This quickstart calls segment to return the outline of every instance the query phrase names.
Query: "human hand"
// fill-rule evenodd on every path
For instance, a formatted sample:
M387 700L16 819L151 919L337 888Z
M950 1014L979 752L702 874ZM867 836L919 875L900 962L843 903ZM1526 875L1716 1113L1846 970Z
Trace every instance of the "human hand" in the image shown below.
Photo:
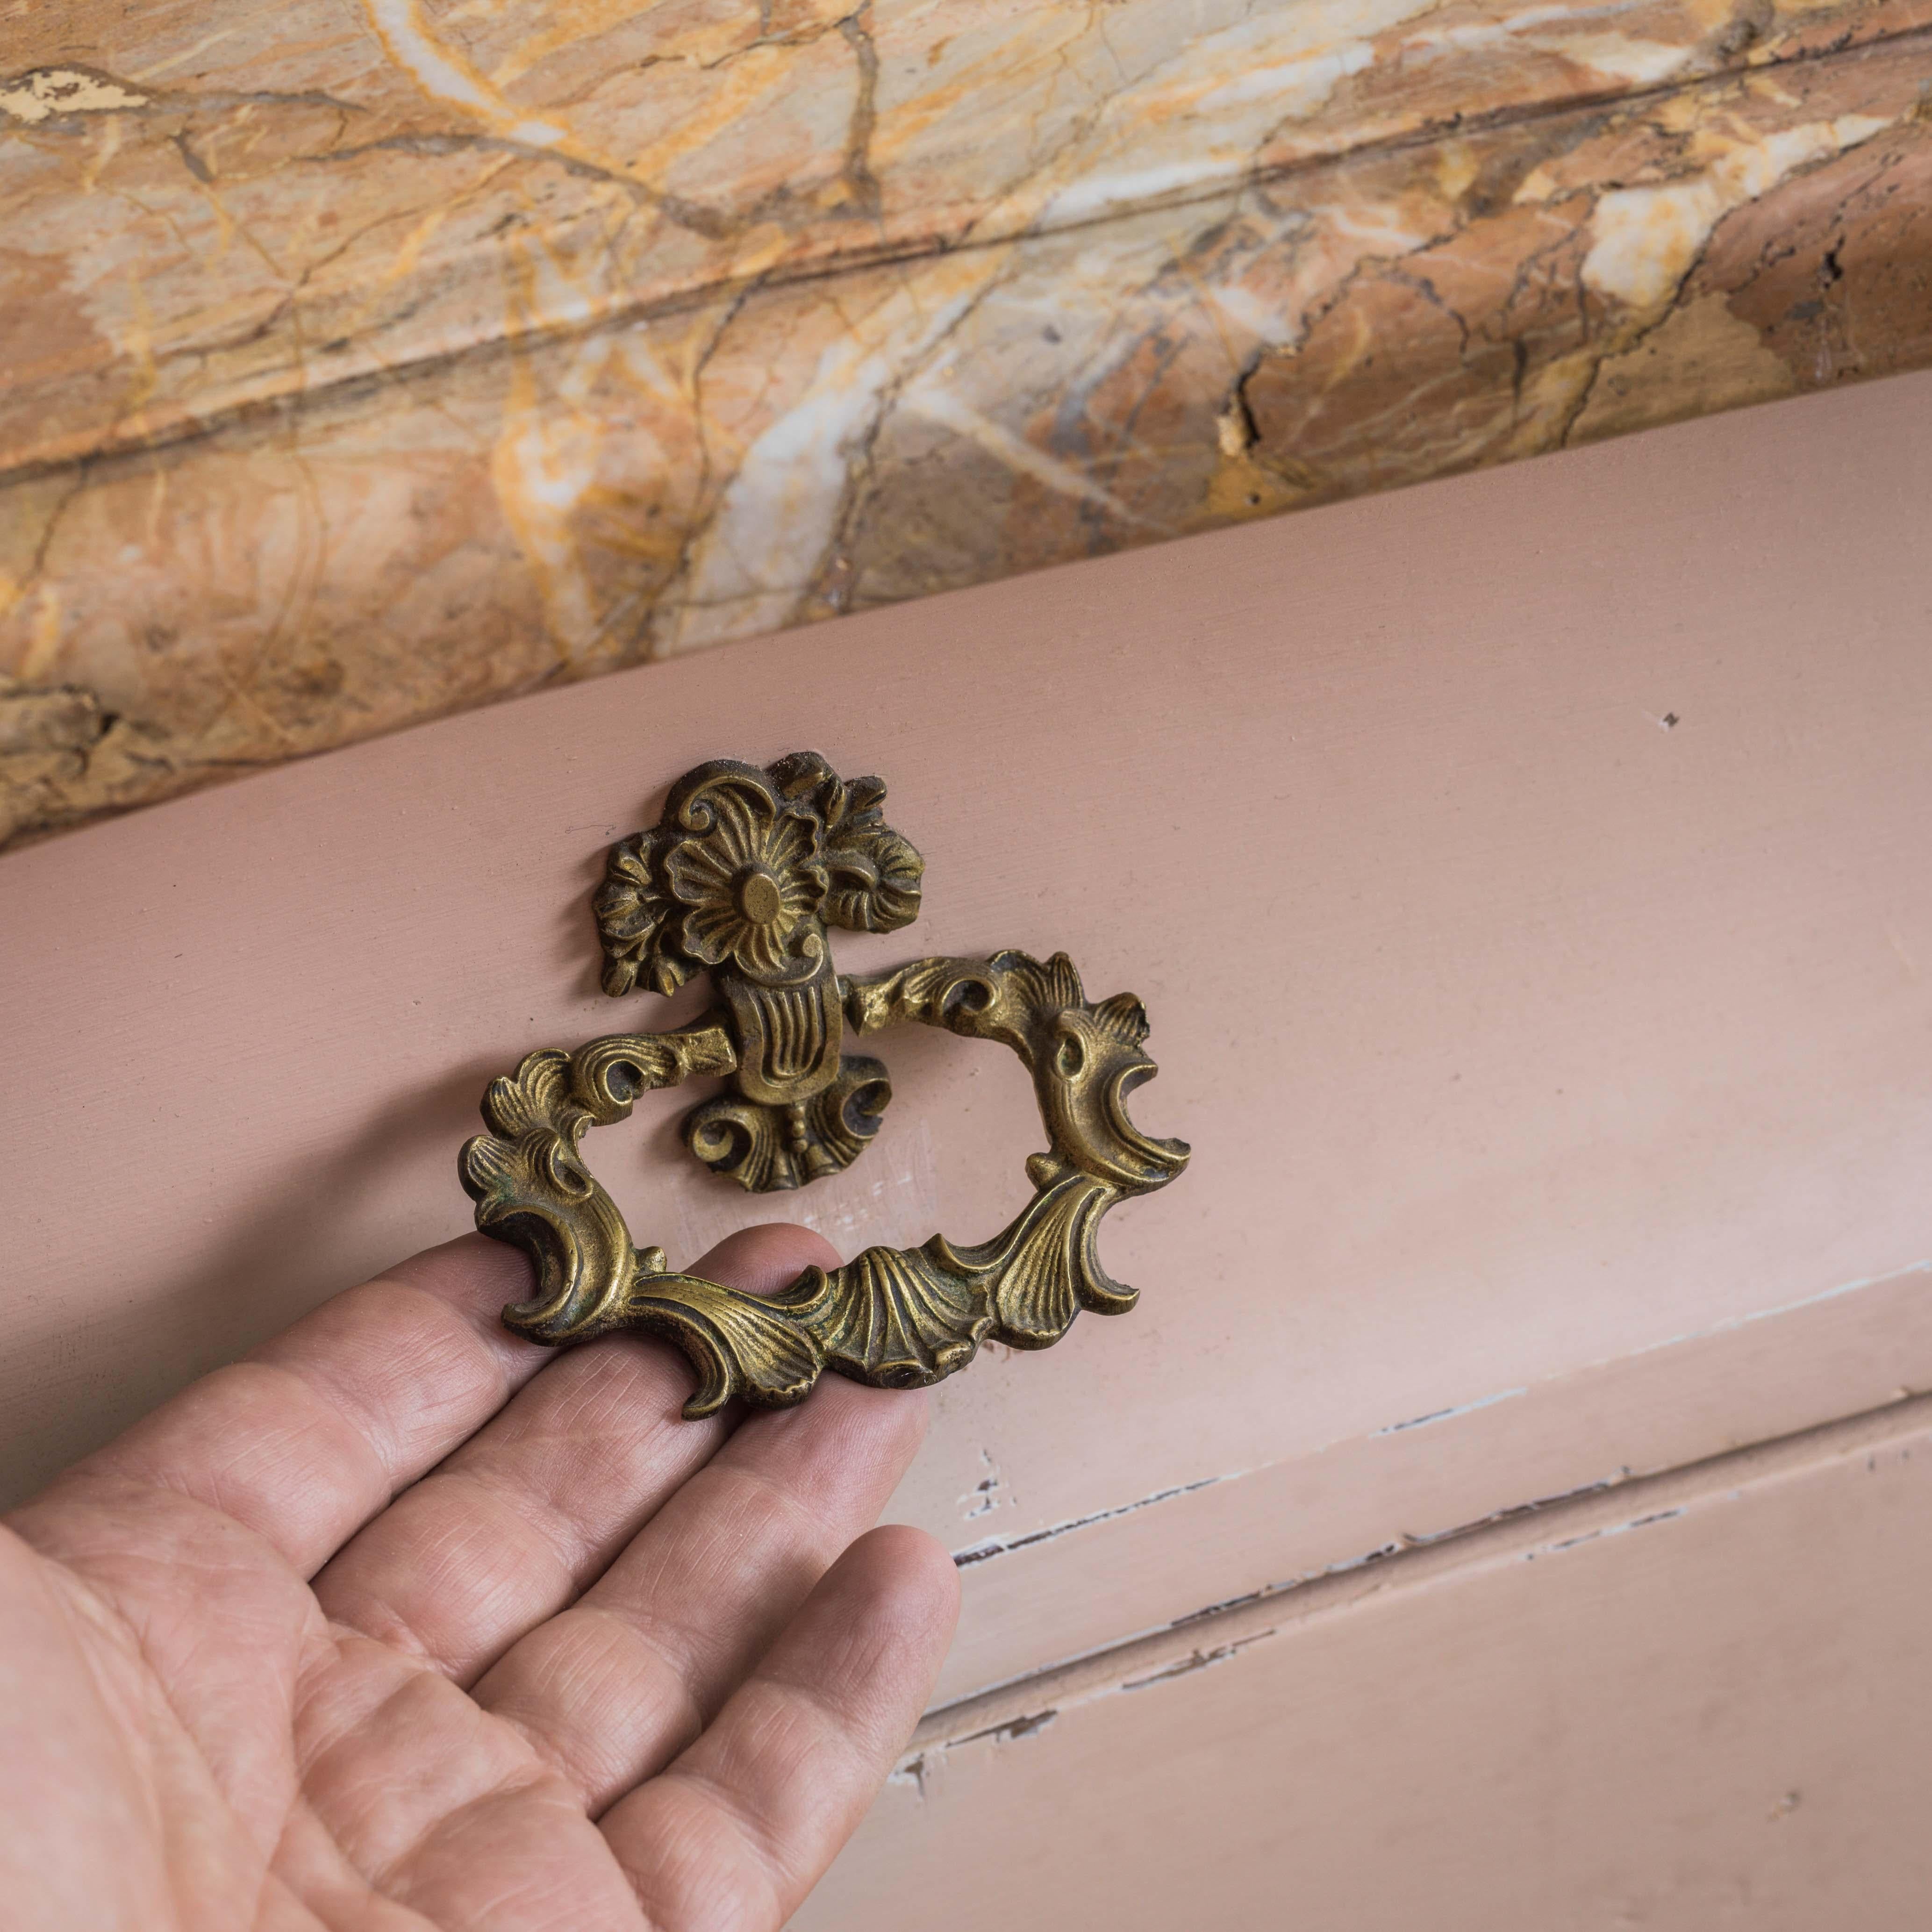
M46 1932L313 1932L761 1931L783 1924L856 1824L926 1702L957 1616L953 1565L922 1532L871 1526L924 1436L926 1398L826 1379L800 1408L688 1424L678 1418L690 1371L662 1343L618 1336L559 1355L509 1335L496 1312L530 1288L522 1256L475 1235L431 1251L332 1301L237 1364L208 1376L14 1514L0 1535L0 1887L9 1927ZM802 1228L768 1226L734 1236L697 1265L711 1278L770 1292L831 1252Z

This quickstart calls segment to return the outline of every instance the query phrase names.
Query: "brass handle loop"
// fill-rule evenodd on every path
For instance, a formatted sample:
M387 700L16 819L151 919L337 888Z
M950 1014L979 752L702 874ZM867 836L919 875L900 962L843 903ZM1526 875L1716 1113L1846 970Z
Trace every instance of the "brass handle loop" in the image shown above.
M694 1024L668 1032L607 1036L571 1054L544 1048L490 1084L482 1108L488 1132L465 1144L458 1168L482 1232L526 1249L538 1270L536 1295L503 1311L506 1326L532 1340L562 1346L628 1328L662 1334L684 1351L699 1377L686 1418L711 1415L736 1396L772 1408L801 1401L825 1369L876 1387L925 1387L964 1366L988 1336L1018 1348L1042 1349L1061 1338L1080 1310L1124 1313L1138 1295L1107 1276L1095 1252L1100 1220L1116 1202L1164 1186L1187 1162L1186 1144L1143 1136L1126 1115L1126 1096L1154 1074L1144 1010L1131 994L1090 1004L1071 962L1005 951L986 959L928 958L882 974L847 978L832 973L822 918L875 930L907 922L916 909L920 860L878 818L878 781L844 786L814 754L800 754L767 770L718 760L681 781L658 829L616 847L598 904L609 991L627 991L643 971L662 991L700 963L712 971L725 1004ZM583 1162L583 1133L627 1118L637 1094L704 1074L730 1076L734 1088L687 1116L686 1142L705 1162L753 1190L793 1186L850 1164L877 1132L891 1088L879 1061L838 1052L844 1024L864 1035L902 1022L1006 1043L1031 1071L1049 1146L1025 1162L1034 1198L991 1241L961 1248L937 1234L915 1250L874 1247L833 1270L812 1267L780 1294L764 1298L668 1268L662 1248L635 1249L620 1210ZM787 799L808 800L810 824L787 827ZM849 833L854 794L871 818Z

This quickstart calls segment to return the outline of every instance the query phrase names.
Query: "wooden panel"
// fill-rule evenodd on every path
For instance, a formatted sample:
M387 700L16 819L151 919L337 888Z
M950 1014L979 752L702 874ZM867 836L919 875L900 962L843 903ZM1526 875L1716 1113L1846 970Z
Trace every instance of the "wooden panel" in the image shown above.
M1404 1932L1552 1932L1556 1930L1918 1932L1932 1886L1932 1842L1924 1831L1924 1766L1932 1749L1932 1678L1924 1669L1924 1605L1932 1586L1932 1418L1923 1400L1851 1427L1612 1496L1198 1626L1190 1634L938 1719L825 1883L791 1923L797 1932L962 1932L1064 1925L1139 1932L1222 1926Z
M804 743L893 782L892 818L928 856L928 912L911 932L847 949L855 967L929 950L1069 947L1097 994L1129 987L1148 1000L1163 1076L1136 1102L1146 1126L1196 1144L1186 1178L1109 1222L1107 1257L1145 1299L1126 1320L1086 1320L1050 1355L991 1358L940 1392L934 1437L898 1505L977 1561L948 1696L1492 1511L1857 1408L1932 1380L1924 1315L1932 908L1924 888L1932 571L1919 526L1932 481L1932 381L1913 377L850 620L369 743L1 860L9 1343L0 1393L16 1486L334 1287L468 1222L452 1168L484 1082L530 1048L662 1017L598 997L585 900L608 838L653 815L662 783L706 754L775 755ZM796 1213L842 1245L990 1232L1017 1199L1036 1126L1025 1084L1004 1058L945 1037L886 1040L898 1096L881 1141L848 1178L794 1197L751 1202L691 1166L674 1144L675 1096L590 1147L644 1238L686 1261L730 1226Z
M1402 1418L1240 1472L1190 1479L1089 1518L962 1550L967 1610L938 1690L954 1698L1040 1664L1097 1650L1132 1632L1188 1628L1204 1610L1450 1538L1498 1512L1595 1492L1772 1436L1802 1430L1932 1384L1932 1264L1877 1282L1852 1284L1796 1308L1769 1310L1423 1416Z

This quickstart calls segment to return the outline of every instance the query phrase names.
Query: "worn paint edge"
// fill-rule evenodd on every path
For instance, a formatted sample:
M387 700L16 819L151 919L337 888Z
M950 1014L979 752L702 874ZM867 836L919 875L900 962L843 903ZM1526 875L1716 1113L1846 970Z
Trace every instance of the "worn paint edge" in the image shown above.
M1308 1580L1294 1580L1188 1614L1163 1627L927 1712L892 1776L925 1792L926 1777L938 1758L958 1748L1008 1744L1040 1732L1071 1712L1104 1698L1151 1689L1230 1660L1258 1643L1294 1628L1436 1584L1467 1581L1508 1564L1552 1559L1606 1539L1694 1516L1701 1510L1736 1500L1746 1490L1802 1475L1822 1466L1897 1449L1932 1432L1932 1393L1905 1392L1881 1407L1666 1471L1516 1508L1402 1546L1372 1551Z
M1932 1276L1932 1257L1879 1274L1840 1282L1785 1302L1727 1316L1705 1327L1642 1343L1617 1354L1596 1358L1552 1375L1375 1428L1365 1435L1334 1438L1282 1458L1163 1488L1139 1498L1009 1536L985 1538L952 1552L956 1567L963 1568L1024 1550L1229 1482L1268 1474L1318 1458L1341 1448L1456 1419L1646 1356L1736 1332L1762 1320L1794 1314L1869 1289L1896 1285L1916 1276ZM1459 1532L1453 1530L1411 1538L1411 1544L1429 1543ZM1564 1495L1583 1494L1606 1486L1600 1482Z

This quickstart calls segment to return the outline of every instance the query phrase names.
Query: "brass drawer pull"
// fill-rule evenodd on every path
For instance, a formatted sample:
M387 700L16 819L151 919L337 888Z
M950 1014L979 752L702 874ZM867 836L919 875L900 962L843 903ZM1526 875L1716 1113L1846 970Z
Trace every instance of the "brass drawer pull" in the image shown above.
M1142 1048L1148 1022L1131 994L1090 1004L1067 958L925 958L884 974L848 977L835 973L826 927L895 931L917 916L923 860L880 814L885 788L875 778L842 782L817 754L796 753L764 770L732 760L707 762L679 781L658 826L616 844L595 902L608 994L644 985L663 994L708 970L722 1004L689 1027L596 1039L573 1054L543 1048L490 1084L482 1106L488 1131L464 1147L459 1169L482 1232L526 1249L538 1270L536 1298L505 1309L506 1324L534 1341L563 1345L628 1328L664 1334L690 1357L700 1381L685 1416L709 1416L736 1395L770 1407L800 1401L825 1368L876 1387L926 1386L967 1365L985 1338L1031 1350L1060 1340L1082 1306L1110 1315L1131 1309L1138 1294L1109 1280L1095 1254L1099 1221L1115 1202L1165 1186L1187 1162L1186 1143L1143 1136L1126 1117L1125 1096L1156 1071ZM626 1118L638 1094L699 1075L728 1076L728 1090L686 1115L686 1143L704 1164L754 1191L791 1188L850 1165L876 1134L892 1090L879 1060L841 1051L845 1027L861 1035L910 1021L1009 1046L1030 1069L1050 1147L1025 1162L1035 1196L1008 1227L983 1245L958 1248L937 1234L916 1250L874 1247L832 1271L812 1267L780 1294L765 1298L668 1269L662 1248L634 1249L621 1214L580 1158L584 1131Z

